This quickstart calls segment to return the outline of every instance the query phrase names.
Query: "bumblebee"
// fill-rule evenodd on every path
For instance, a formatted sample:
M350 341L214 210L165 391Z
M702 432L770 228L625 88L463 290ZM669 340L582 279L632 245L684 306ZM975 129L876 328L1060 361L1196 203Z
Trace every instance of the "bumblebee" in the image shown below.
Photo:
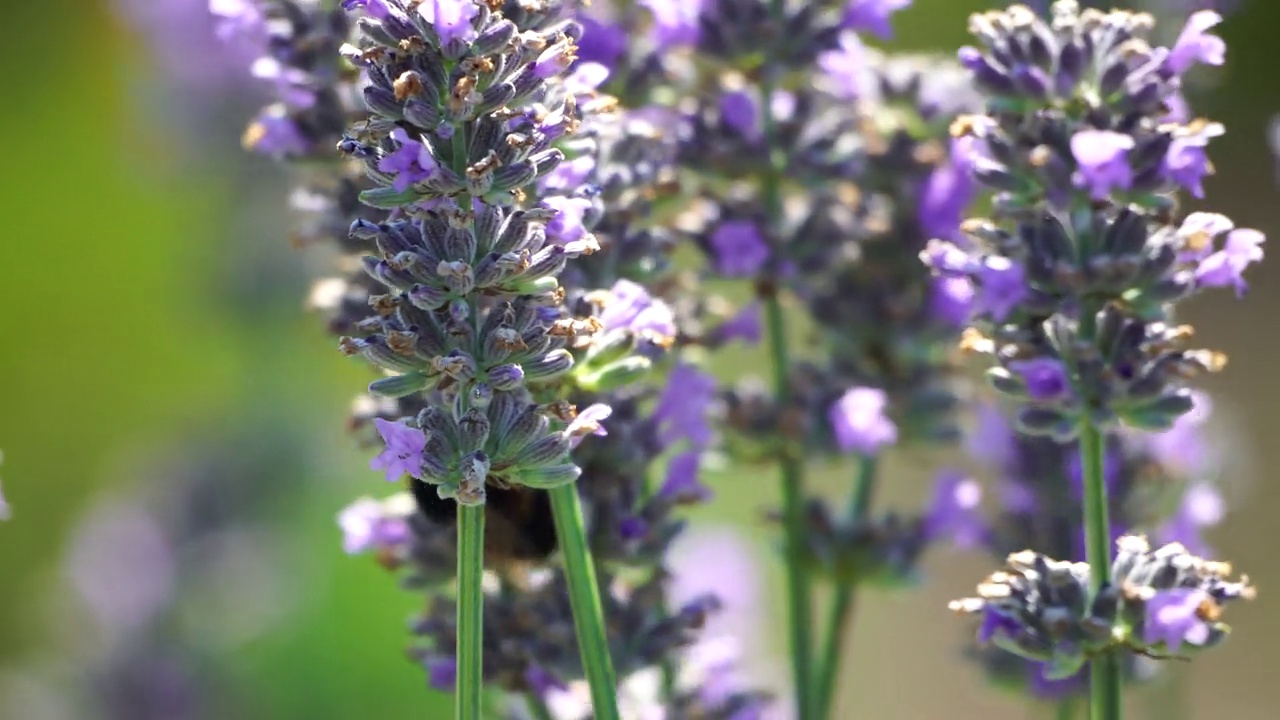
M486 489L485 550L485 566L491 569L503 569L515 564L527 564L547 561L557 548L557 539L549 496L546 491L519 486L500 487L490 484ZM452 527L456 526L457 504L454 500L440 498L434 486L411 477L410 488L420 512L432 522Z

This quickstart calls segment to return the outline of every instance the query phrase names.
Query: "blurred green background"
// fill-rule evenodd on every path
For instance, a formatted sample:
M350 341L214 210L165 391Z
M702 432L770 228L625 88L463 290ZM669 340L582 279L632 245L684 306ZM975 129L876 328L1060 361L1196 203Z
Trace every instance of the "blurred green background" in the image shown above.
M341 420L365 372L342 358L302 306L308 266L320 263L313 253L289 248L282 179L268 163L241 155L237 132L253 101L186 81L174 84L151 39L130 28L103 1L6 2L1 58L11 77L0 108L0 135L5 141L0 204L6 224L0 244L0 446L6 453L0 474L15 517L0 527L0 719L84 718L62 704L90 675L111 642L70 588L88 571L100 592L144 602L149 595L111 571L113 563L173 565L177 578L204 571L184 610L163 623L208 660L194 671L219 689L200 718L448 717L447 699L424 690L423 673L404 659L405 621L419 603L369 560L342 555L333 515L354 496L385 491L343 432ZM1280 309L1280 266L1272 261L1252 272L1253 289L1245 303L1219 297L1187 313L1207 345L1228 351L1233 364L1211 387L1224 415L1232 457L1227 490L1233 513L1211 540L1260 584L1260 599L1230 612L1237 631L1225 648L1183 668L1191 718L1280 718L1271 666L1280 635L1273 581L1280 573L1276 522L1280 493L1266 471L1280 460L1280 379L1271 376L1280 345L1272 320ZM968 592L989 562L937 552L920 591L867 597L858 614L854 655L843 684L844 717L929 718L1036 718L1036 710L983 686L977 669L958 658L965 629L944 610L947 598ZM1229 65L1195 93L1200 111L1226 123L1230 134L1213 148L1218 174L1208 185L1213 207L1244 225L1277 232L1276 167L1265 140L1269 121L1280 109L1273 29L1280 25L1280 3L1252 0L1225 25ZM244 508L243 527L212 542L217 552L150 558L145 539L86 533L86 516L141 499L161 513L194 472L211 491L190 505L195 517L211 508ZM963 42L967 12L992 5L968 0L919 0L897 19L897 47L945 51ZM771 473L715 478L720 499L700 520L739 524L758 539L761 510L775 500ZM916 464L896 464L885 501L914 508L925 489ZM1134 708L1158 709L1171 695L1135 692ZM844 471L828 467L820 482L839 490ZM775 566L763 580L771 597L780 595ZM200 564L210 556L227 565L210 574ZM768 544L756 544L762 564L773 560Z

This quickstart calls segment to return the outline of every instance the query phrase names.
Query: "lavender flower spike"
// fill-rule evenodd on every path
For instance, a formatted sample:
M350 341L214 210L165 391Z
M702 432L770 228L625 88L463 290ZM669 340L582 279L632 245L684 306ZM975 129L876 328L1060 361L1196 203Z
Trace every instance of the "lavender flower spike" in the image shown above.
M839 448L847 452L854 452L868 457L875 456L883 448L897 441L897 429L893 422L885 416L888 396L882 391L871 388L858 387L849 390L830 408L829 417Z

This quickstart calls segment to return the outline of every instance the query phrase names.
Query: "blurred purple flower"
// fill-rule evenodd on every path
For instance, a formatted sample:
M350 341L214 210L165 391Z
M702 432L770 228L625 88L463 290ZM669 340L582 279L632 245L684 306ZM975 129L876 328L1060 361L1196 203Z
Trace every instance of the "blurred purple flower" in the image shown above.
M592 201L581 197L553 196L544 200L542 204L546 207L556 211L556 215L546 226L547 237L551 242L562 245L579 242L588 232L583 222L592 205Z
M710 243L716 258L716 265L718 272L727 277L750 277L759 272L764 266L770 255L770 251L755 223L748 221L728 221L720 224L710 237Z
M924 517L924 531L927 539L931 542L946 540L961 548L971 548L982 544L988 536L988 530L980 510L982 495L981 485L975 480L955 470L948 469L941 472L936 480L932 502Z
M869 456L875 455L883 448L896 442L898 437L897 427L885 414L888 401L885 391L864 387L854 387L845 392L830 408L828 418L832 426L837 446L843 451Z
M472 23L473 18L478 14L478 8L474 0L423 0L418 6L418 13L433 26L442 44L457 42L469 43L478 35Z
M672 458L667 467L666 479L657 494L661 497L679 503L694 503L709 500L712 495L711 490L700 483L698 477L700 462L700 451L691 450L679 454Z
M714 397L717 385L715 378L690 364L681 363L672 370L653 411L653 420L657 426L659 439L664 446L668 447L682 440L686 440L695 448L703 448L710 444L714 434L706 416Z
M1211 10L1201 10L1191 15L1165 60L1165 69L1172 74L1181 74L1197 63L1213 65L1222 65L1225 60L1226 44L1221 38L1206 32L1223 21L1221 15Z
M406 475L417 478L421 477L423 454L427 439L422 430L410 427L402 423L375 417L375 425L385 445L385 449L370 461L370 468L376 470L384 470L387 481L394 482Z
M1132 184L1132 171L1126 154L1134 147L1134 139L1127 134L1106 130L1082 130L1073 135L1070 142L1072 153L1078 163L1079 173L1075 180L1078 186L1088 188L1091 195L1095 200L1106 199L1114 189L1129 189Z
M651 35L657 50L661 51L674 47L691 45L697 42L700 36L699 17L703 8L704 0L640 0L639 4L648 9L653 16L653 25Z
M244 134L243 142L246 147L256 152L269 157L278 157L305 153L310 145L308 140L284 106L277 103L265 107L254 119Z
M626 31L619 25L588 15L580 15L577 19L583 26L582 37L579 41L577 54L580 63L597 63L612 68L627 48L628 40Z
M925 181L920 194L918 218L922 231L929 237L954 240L960 237L960 226L976 194L977 188L970 171L967 158L963 157L960 143L952 142L949 161L936 167Z
M264 31L266 18L260 5L256 0L208 0L206 11L216 19L215 32L218 39L225 41L258 35ZM168 3L151 1L157 5L177 5L182 3Z
M626 279L619 279L609 291L610 300L603 307L597 319L608 330L618 329L631 331L643 336L661 338L673 338L676 334L675 318L672 309L663 300L652 297L644 286Z
M1207 641L1210 635L1210 628L1200 616L1202 604L1213 601L1207 592L1197 588L1176 588L1158 592L1151 599L1147 600L1143 631L1143 641L1150 646L1163 642L1170 652L1176 653L1184 641L1197 646Z
M990 256L983 259L982 264L976 274L979 287L975 304L975 312L986 312L997 322L1004 321L1027 297L1029 292L1023 267L1008 258L997 256Z
M102 629L117 633L126 633L150 621L172 601L177 567L170 540L156 518L141 507L115 500L95 508L72 537L66 568L72 585Z
M339 513L337 520L343 535L343 546L345 553L353 555L362 553L369 550L394 549L406 543L409 538L409 527L405 516L392 513L384 503L369 497L363 497L350 504Z
M345 10L350 11L361 8L370 16L377 19L383 19L387 17L389 12L384 0L342 0L341 7Z
M931 279L929 306L931 316L947 325L958 329L967 325L973 311L975 292L972 282L966 278L938 276Z
M719 105L721 117L724 123L748 141L753 143L757 142L763 137L760 122L760 115L757 101L752 94L745 91L732 91L724 93L720 98Z
M273 57L263 56L253 62L250 69L251 75L272 85L274 90L274 97L277 97L288 106L299 109L308 109L316 103L316 94L309 86L311 79L308 73L298 68L288 67Z
M836 48L822 53L817 57L818 66L825 75L832 80L836 96L844 100L854 100L863 96L868 88L867 61L867 51L859 37L853 33L842 33Z
M590 154L585 154L579 157L565 160L540 180L542 188L546 191L575 189L585 184L596 167L596 158Z
M457 662L453 656L446 657L435 656L426 661L429 685L435 689L443 691L453 691L457 677Z
M872 33L883 39L889 39L893 36L890 21L892 14L911 5L912 0L848 0L842 20L842 27Z
M1248 289L1243 277L1244 270L1251 264L1262 260L1264 252L1261 246L1266 237L1256 229L1235 229L1228 234L1222 249L1209 255L1200 263L1195 272L1195 279L1200 286L1217 287L1234 286L1239 297Z
M753 345L761 342L763 331L762 325L761 308L759 302L754 301L743 306L738 313L717 327L716 334L720 341L727 342L734 340L740 340L745 343Z
M1210 472L1215 462L1215 455L1204 432L1204 425L1213 412L1212 399L1204 392L1192 391L1193 406L1190 411L1180 416L1168 431L1157 433L1143 433L1136 437L1162 466L1179 475L1186 477L1200 477Z
M995 402L979 402L975 408L974 427L965 437L965 450L972 457L989 467L996 468L1005 468L1012 464L1016 456L1016 451L1014 431L1005 414Z
M1070 384L1065 365L1061 361L1051 358L1036 358L1028 360L1011 361L1008 368L1024 380L1028 394L1034 400L1050 400L1062 397L1070 390Z

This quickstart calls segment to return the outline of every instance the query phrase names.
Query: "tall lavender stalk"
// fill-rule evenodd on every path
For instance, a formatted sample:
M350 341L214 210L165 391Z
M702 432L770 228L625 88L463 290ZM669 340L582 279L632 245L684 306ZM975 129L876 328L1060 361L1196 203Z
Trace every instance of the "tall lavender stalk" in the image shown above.
M1056 563L1030 551L1010 555L1007 569L979 587L980 598L957 602L957 610L985 613L983 637L1021 654L1055 663L1060 671L1090 660L1092 717L1110 720L1121 717L1121 665L1126 649L1157 654L1187 641L1205 645L1220 636L1218 604L1251 593L1246 583L1227 582L1228 567L1194 558L1179 544L1153 551L1140 537L1122 537L1112 559L1103 433L1122 424L1146 430L1167 429L1193 405L1185 380L1221 368L1225 360L1218 352L1182 349L1191 328L1173 324L1172 305L1206 287L1231 286L1243 293L1243 269L1261 257L1261 232L1234 228L1225 216L1194 212L1175 227L1175 192L1181 188L1201 197L1208 140L1224 132L1219 124L1179 116L1181 75L1198 62L1221 64L1225 45L1207 31L1221 19L1209 10L1194 14L1172 48L1152 47L1145 39L1153 20L1142 12L1081 10L1075 0L1058 0L1047 22L1022 5L972 16L969 27L985 49L962 48L960 58L990 97L987 114L961 118L952 131L967 143L976 178L995 191L992 220L974 219L964 224L970 243L935 242L921 257L941 276L968 279L976 290L979 312L966 345L993 355L998 365L987 373L996 388L1019 401L1018 426L1025 432L1079 440L1087 564ZM1066 617L1051 616L1042 599L1061 603L1067 587L1077 603ZM1172 614L1167 608L1181 603L1192 612ZM1228 238L1219 250L1214 241L1225 232Z

